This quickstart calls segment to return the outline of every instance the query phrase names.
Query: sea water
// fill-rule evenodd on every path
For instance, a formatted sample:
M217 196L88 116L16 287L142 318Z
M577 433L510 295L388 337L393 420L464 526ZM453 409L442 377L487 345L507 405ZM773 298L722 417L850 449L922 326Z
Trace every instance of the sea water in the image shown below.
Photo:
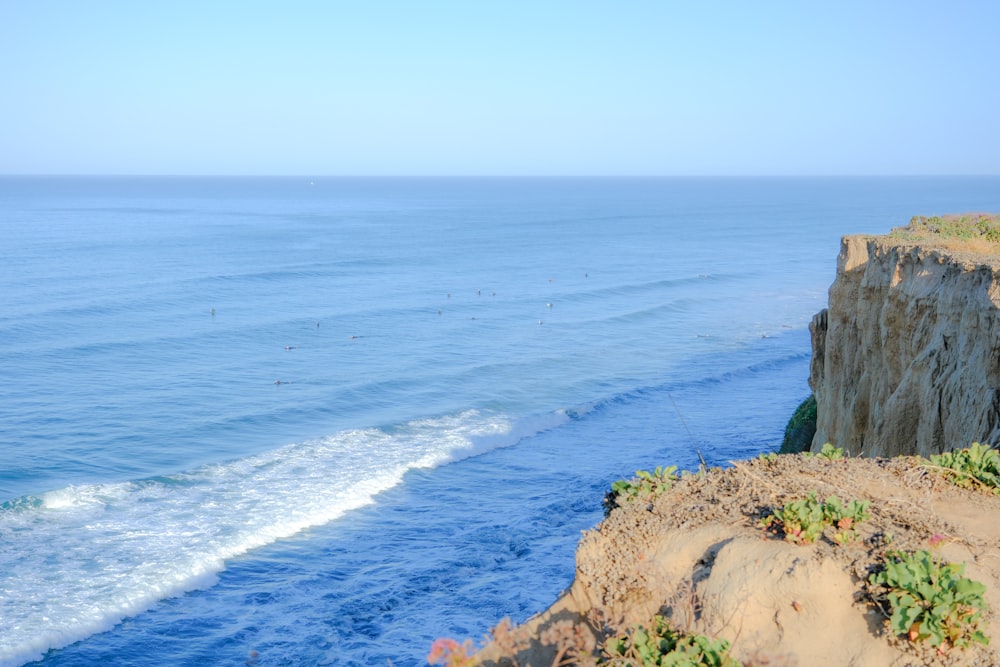
M702 455L711 466L777 448L790 412L808 395L809 320L825 303L843 233L885 233L914 215L1000 209L1000 178L520 179L147 178L2 177L0 181L0 644L0 665L386 665L420 665L436 636L478 637L506 615L518 623L549 605L572 581L576 541L601 519L601 497L614 480L664 463L695 469Z

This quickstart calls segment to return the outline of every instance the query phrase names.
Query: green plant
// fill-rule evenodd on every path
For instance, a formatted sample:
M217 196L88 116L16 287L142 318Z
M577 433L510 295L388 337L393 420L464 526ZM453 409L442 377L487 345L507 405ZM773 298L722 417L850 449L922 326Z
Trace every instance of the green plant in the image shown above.
M870 501L853 499L845 505L838 496L830 496L824 505L824 513L829 523L837 529L833 539L839 544L846 544L854 541L858 537L854 526L871 517L869 511Z
M817 422L817 403L814 395L811 395L797 407L785 428L783 440L779 452L783 454L796 454L808 450L815 435Z
M1000 451L975 441L970 447L963 449L930 456L931 463L935 466L955 484L964 488L985 487L995 493L1000 493Z
M791 502L780 508L775 510L768 516L761 520L759 524L762 528L775 530L780 529L784 534L786 541L801 544L814 542L822 533L827 524L823 506L816 498L815 494L811 493L806 499Z
M786 541L798 544L812 543L821 535L827 526L834 526L839 530L833 538L842 545L856 539L855 525L870 517L868 510L870 503L866 501L852 500L845 506L842 500L836 496L831 496L824 502L820 502L813 492L807 498L789 503L763 518L758 525L766 530L781 531Z
M906 227L893 228L888 236L892 238L908 241L923 241L935 238L954 239L965 241L981 239L994 243L1000 241L1000 215L986 213L969 213L965 214L953 214L938 216L914 216Z
M1000 241L1000 220L995 216L990 217L982 216L975 222L976 229L981 236L987 240L994 243Z
M844 458L844 450L835 446L828 442L823 445L819 453L804 452L805 458L813 458L814 457L829 460L839 460Z
M985 588L984 584L964 577L965 564L941 562L925 549L913 553L895 552L888 554L884 569L870 575L868 582L883 589L876 596L877 601L887 601L891 610L890 623L893 632L898 635L905 635L912 641L928 641L943 651L953 646L965 649L973 641L987 646L989 639L978 627L982 616L987 607L983 595Z
M639 498L652 498L669 489L678 478L676 466L663 467L659 466L651 472L643 470L636 471L636 476L630 480L619 480L612 483L611 491L606 494L602 503L605 509L605 516L609 515L612 510L620 506L621 500L630 501Z
M605 643L598 663L604 665L654 667L741 667L740 663L729 656L730 643L722 639L712 639L703 635L687 635L672 629L661 615L656 615L653 620L652 628L648 629L640 625L631 629L623 636L612 638Z
M763 452L758 455L758 460L769 462L774 462L778 460L779 454L774 452L764 453Z
M838 460L844 458L844 452L843 448L836 447L828 442L823 445L817 457L829 460Z

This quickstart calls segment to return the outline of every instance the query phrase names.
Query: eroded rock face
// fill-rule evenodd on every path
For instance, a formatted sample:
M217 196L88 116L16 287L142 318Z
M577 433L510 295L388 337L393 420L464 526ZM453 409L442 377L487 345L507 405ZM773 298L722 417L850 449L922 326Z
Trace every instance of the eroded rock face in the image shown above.
M996 259L896 243L885 237L850 236L843 238L836 278L829 291L829 307L815 316L811 325L813 352L809 382L817 401L817 431L811 445L814 452L828 441L856 455L881 456L937 453L968 445L974 441L993 443L1000 441L1000 263Z

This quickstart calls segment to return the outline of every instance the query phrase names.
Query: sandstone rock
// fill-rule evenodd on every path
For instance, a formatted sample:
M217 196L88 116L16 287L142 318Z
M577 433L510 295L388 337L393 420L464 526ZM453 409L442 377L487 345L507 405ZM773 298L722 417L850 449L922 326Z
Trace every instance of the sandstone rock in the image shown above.
M953 486L914 458L829 460L798 454L735 462L732 467L681 477L670 490L654 498L636 499L616 508L600 525L584 534L577 550L575 579L571 587L547 610L488 645L476 656L484 667L575 665L594 665L592 657L563 650L579 637L588 655L604 641L640 624L649 628L654 614L663 615L674 629L729 641L732 657L747 667L917 667L979 667L999 665L1000 614L990 611L981 628L992 644L940 652L926 643L912 643L893 633L866 583L869 574L883 568L886 550L910 552L930 548L944 561L964 564L966 576L987 586L984 596L990 610L1000 610L1000 495ZM840 545L834 541L832 526L812 544L793 544L759 528L759 519L779 506L812 494L870 501L871 516L857 525L857 539Z
M809 382L817 401L817 431L811 444L814 452L828 441L857 456L927 455L967 446L974 441L996 443L1000 438L1000 259L897 241L889 237L848 236L843 239L835 280L829 291L829 307L815 316L811 324L813 352Z

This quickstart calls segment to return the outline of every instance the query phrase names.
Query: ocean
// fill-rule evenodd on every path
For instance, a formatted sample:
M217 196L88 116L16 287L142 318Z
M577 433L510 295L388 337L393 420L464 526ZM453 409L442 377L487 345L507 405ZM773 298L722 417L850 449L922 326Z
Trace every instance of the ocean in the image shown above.
M0 635L0 665L422 665L435 637L478 638L505 616L519 623L549 605L573 580L576 540L602 518L601 499L613 481L662 464L696 469L700 452L711 466L777 449L790 412L808 395L809 321L825 304L842 234L886 232L917 215L1000 209L1000 178L306 178L0 177Z

